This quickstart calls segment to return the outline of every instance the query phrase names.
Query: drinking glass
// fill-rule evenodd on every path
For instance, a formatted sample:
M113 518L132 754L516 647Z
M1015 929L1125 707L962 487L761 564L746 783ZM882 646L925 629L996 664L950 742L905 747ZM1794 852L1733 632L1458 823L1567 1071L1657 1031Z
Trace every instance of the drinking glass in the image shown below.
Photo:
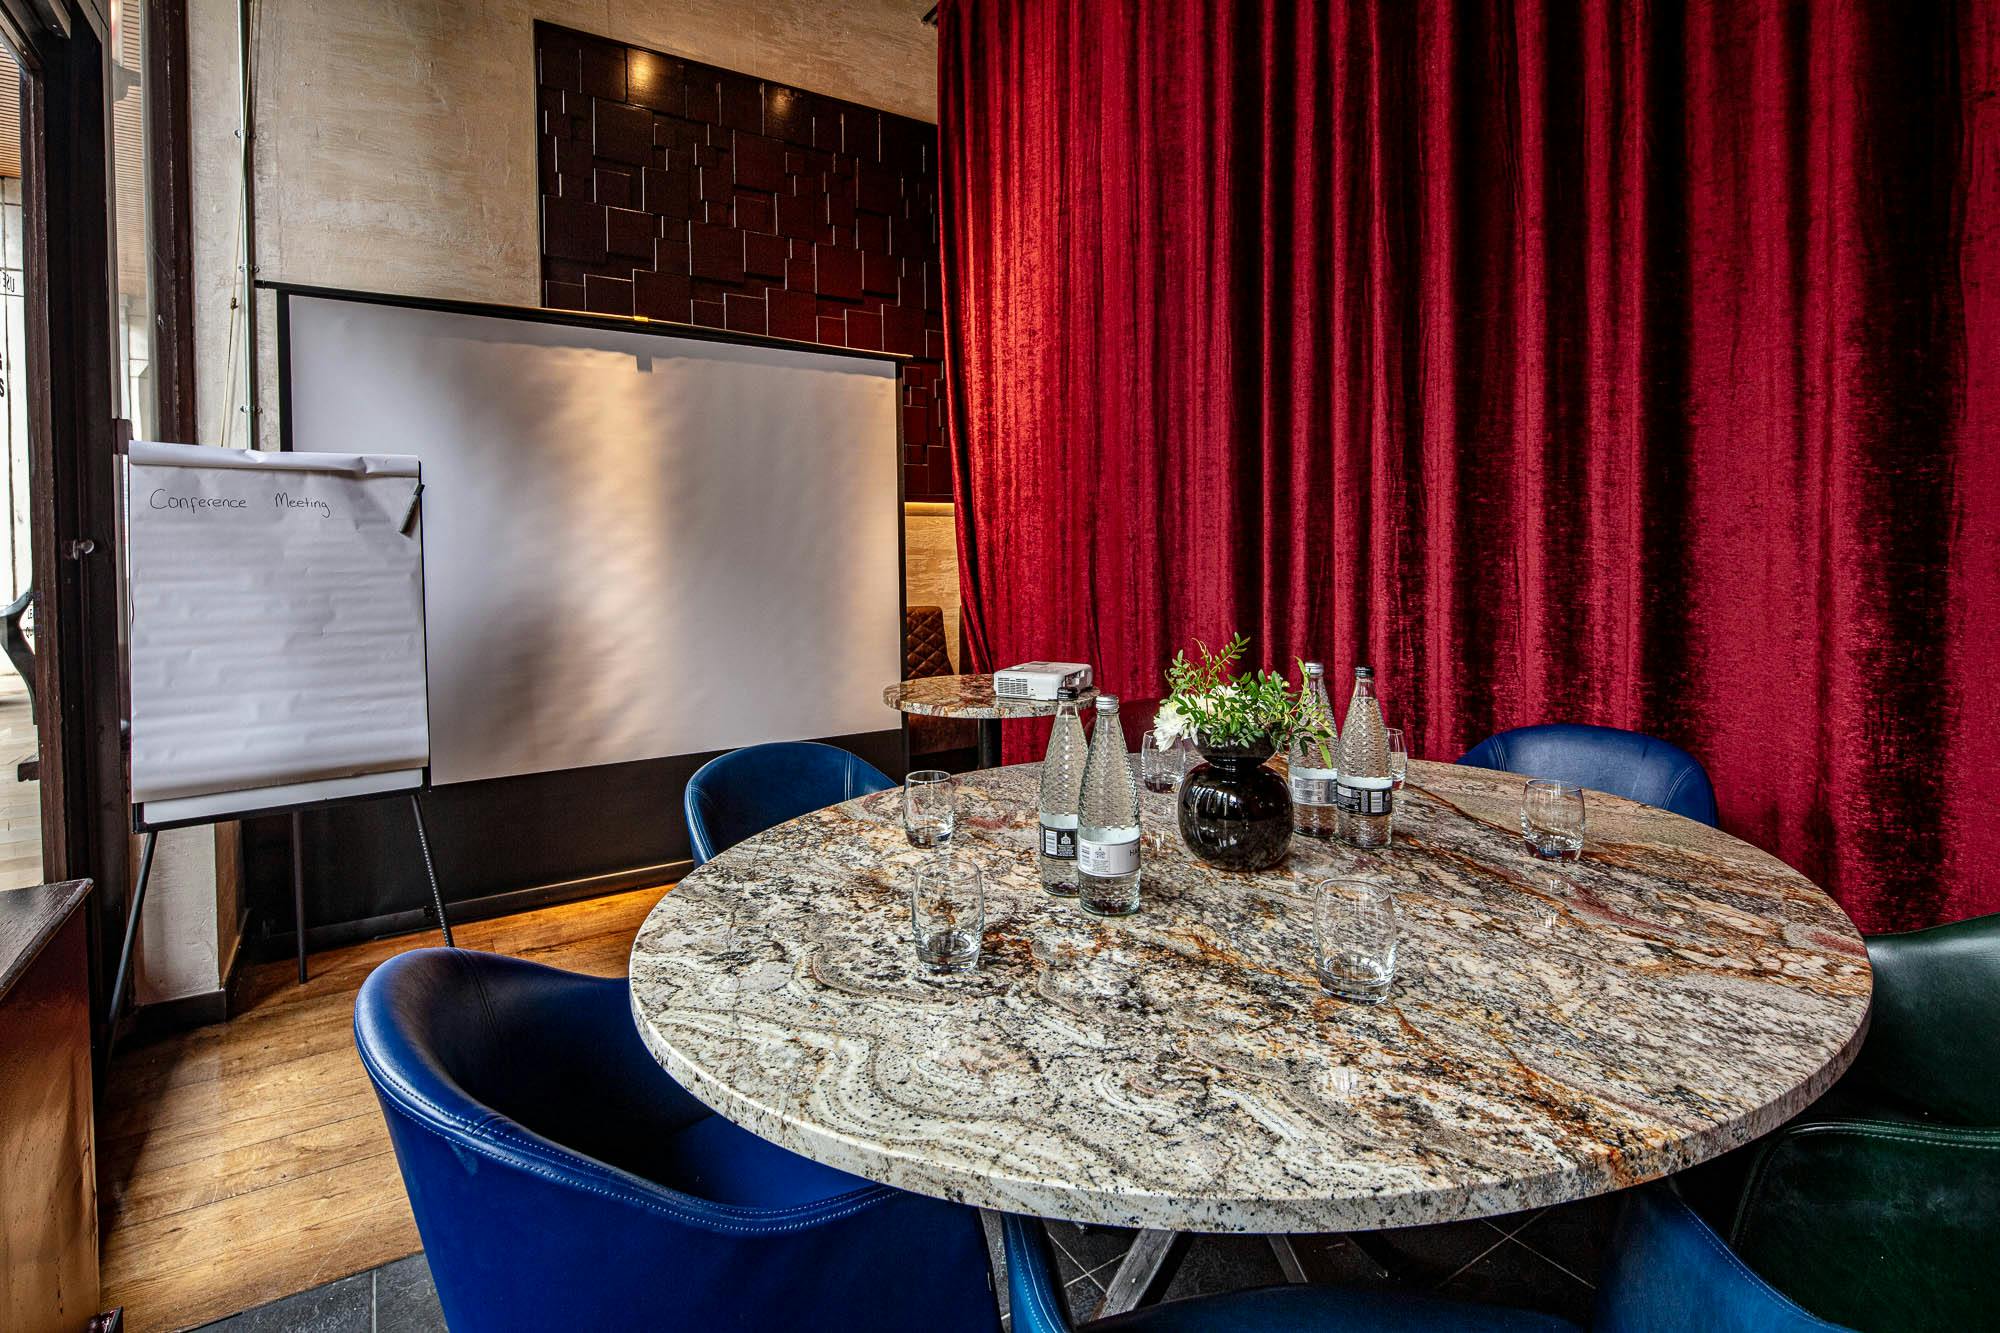
M1393 898L1387 886L1368 880L1328 879L1313 886L1313 928L1314 970L1323 989L1335 995L1361 1003L1377 1003L1387 995L1394 981L1397 949L1397 924Z
M980 956L984 917L984 887L982 869L969 859L948 854L926 860L914 868L910 895L913 937L918 960L934 970L956 972L976 969Z
M1149 730L1141 738L1140 750L1141 754L1140 773L1142 785L1148 790L1156 792L1170 792L1178 789L1184 776L1187 751L1177 744L1164 749L1158 747L1156 734Z
M1404 732L1399 728L1385 728L1389 773L1395 795L1391 805L1390 822L1392 836L1402 803L1401 792L1406 782L1408 762L1408 756Z
M909 842L918 848L941 848L947 846L955 829L959 782L955 776L940 770L918 770L908 774L904 786L904 821Z
M1552 780L1534 779L1526 783L1522 799L1521 826L1528 848L1535 856L1545 859L1574 861L1580 859L1585 834L1585 808L1583 791L1580 786Z

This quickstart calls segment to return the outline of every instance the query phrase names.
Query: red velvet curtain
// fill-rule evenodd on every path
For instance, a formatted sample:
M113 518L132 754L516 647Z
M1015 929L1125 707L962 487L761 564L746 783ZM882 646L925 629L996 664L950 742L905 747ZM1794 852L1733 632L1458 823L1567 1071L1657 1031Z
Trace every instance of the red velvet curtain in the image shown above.
M1343 695L1349 666L1368 660L1419 755L1448 760L1493 730L1550 719L1596 722L1664 735L1698 754L1717 781L1725 827L1800 866L1878 931L2000 909L2000 726L1991 674L2000 669L2000 5L1895 3L1212 0L946 1L941 15L940 120L949 373L966 623L979 666L1047 656L1093 661L1107 689L1150 701L1176 648L1243 629L1266 665L1320 656Z

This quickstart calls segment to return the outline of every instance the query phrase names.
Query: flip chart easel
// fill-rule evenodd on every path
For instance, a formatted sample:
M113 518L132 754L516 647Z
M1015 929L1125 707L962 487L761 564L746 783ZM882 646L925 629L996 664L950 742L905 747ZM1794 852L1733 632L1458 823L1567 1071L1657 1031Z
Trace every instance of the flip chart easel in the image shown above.
M435 915L449 945L451 936L418 798L428 784L429 748L419 464L413 457L330 453L268 453L134 441L126 467L128 641L134 830L145 837L109 1004L116 1020L161 830L290 812L299 979L306 978L300 823L303 810L396 794L408 794Z

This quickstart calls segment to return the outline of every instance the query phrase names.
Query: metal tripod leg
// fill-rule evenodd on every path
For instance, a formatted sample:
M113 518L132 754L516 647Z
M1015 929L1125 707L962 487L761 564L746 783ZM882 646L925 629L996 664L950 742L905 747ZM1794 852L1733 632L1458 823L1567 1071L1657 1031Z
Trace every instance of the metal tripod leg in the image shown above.
M150 877L158 834L150 829L144 836L139 874L134 887L106 1016L105 1060L108 1065L111 1048L115 1041L117 1024L126 987L129 980L136 934Z
M302 814L295 810L291 816L292 883L296 945L297 980L302 986L308 979L308 972L302 852Z
M417 835L428 882L434 913L446 947L456 947L434 866L418 795L412 791L410 801Z

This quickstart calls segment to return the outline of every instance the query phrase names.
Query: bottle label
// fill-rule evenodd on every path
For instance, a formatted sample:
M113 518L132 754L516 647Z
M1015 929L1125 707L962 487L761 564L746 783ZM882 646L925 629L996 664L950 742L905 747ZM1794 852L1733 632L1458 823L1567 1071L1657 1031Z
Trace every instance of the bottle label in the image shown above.
M1340 779L1336 784L1334 805L1343 812L1369 817L1390 815L1393 804L1393 779L1386 777L1374 778L1353 777Z
M1305 767L1295 765L1290 768L1291 798L1295 804L1318 806L1333 805L1335 800L1334 787L1338 774L1338 769Z
M1079 838L1077 845L1078 871L1100 878L1113 878L1135 873L1139 867L1139 839L1134 837L1121 841L1099 841Z
M1044 856L1064 860L1074 860L1077 855L1076 815L1043 815L1041 819L1041 852Z

